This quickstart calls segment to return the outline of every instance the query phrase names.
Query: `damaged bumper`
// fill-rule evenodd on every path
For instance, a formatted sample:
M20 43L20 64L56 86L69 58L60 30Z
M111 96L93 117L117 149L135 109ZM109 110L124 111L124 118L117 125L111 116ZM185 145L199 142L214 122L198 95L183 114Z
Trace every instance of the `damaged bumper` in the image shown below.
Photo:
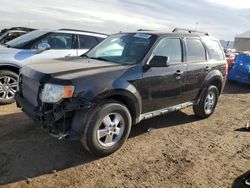
M46 129L52 136L59 138L66 137L66 136L70 139L77 139L79 138L81 133L74 131L72 124L72 121L74 117L74 113L78 111L84 112L91 108L92 104L79 98L74 98L67 100L65 100L59 103L53 104L44 104L37 107L36 107L31 104L24 98L20 92L17 92L15 96L16 102L18 107L35 121L42 125L42 127Z

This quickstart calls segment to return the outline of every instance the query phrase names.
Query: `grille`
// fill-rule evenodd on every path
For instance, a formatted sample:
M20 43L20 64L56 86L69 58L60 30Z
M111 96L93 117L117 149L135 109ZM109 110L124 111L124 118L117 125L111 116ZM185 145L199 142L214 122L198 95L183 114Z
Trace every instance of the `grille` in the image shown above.
M37 101L39 88L39 82L33 80L25 76L22 77L21 88L23 97L30 103L34 106L37 106L38 105Z

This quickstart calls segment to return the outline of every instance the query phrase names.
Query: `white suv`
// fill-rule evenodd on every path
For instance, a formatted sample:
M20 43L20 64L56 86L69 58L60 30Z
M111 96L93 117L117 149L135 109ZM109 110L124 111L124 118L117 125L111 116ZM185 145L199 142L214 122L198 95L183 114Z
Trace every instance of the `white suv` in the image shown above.
M39 30L34 31L21 36L5 44L4 46L0 46L0 104L6 104L14 102L14 96L17 89L17 81L20 68L25 65L32 62L39 60L43 60L67 57L79 56L83 54L103 40L109 35L104 34L86 31L74 30L62 29L53 31Z

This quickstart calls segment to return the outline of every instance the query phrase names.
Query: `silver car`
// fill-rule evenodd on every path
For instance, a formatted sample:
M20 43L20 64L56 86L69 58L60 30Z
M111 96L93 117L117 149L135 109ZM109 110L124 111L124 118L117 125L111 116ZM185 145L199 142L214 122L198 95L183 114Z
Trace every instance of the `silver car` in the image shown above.
M43 60L75 56L79 56L83 54L103 40L109 35L104 34L86 31L74 30L62 29L53 31L39 30L34 31L21 36L9 42L2 46L0 44L0 104L6 104L14 102L14 96L17 89L17 84L19 69L25 65L39 60Z

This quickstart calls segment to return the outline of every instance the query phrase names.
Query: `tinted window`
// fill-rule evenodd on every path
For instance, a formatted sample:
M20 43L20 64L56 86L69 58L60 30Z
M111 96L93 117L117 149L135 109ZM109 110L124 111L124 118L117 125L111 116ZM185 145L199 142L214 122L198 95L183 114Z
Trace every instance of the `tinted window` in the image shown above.
M25 33L19 32L15 32L17 33L12 32L10 33L9 33L5 35L4 34L1 38L0 36L0 41L1 43L5 43L14 39L24 34Z
M210 59L219 60L217 61L224 60L224 52L222 50L220 45L217 41L208 39L209 40L204 40L205 43L208 48L208 52L209 52Z
M103 41L105 38L97 37L96 38L98 41L99 42Z
M72 34L62 33L52 33L41 39L35 46L34 44L34 48L37 48L38 45L42 43L45 43L50 45L50 49L72 49Z
M181 62L182 60L182 50L181 43L180 39L168 38L164 38L166 39L161 40L155 49L154 48L153 55L158 56L167 56L169 59L169 63Z
M206 52L204 47L202 43L199 39L194 39L188 38L187 40L186 38L187 48L187 61L192 62L196 62L205 61L206 59Z
M83 35L79 35L80 49L88 49L92 48L98 44L98 42L95 37L91 36Z

